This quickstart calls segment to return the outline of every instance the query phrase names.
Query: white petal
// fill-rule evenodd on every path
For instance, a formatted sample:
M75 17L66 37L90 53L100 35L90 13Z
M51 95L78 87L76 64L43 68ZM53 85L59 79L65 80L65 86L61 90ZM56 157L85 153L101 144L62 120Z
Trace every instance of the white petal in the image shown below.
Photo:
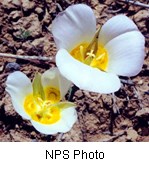
M93 12L91 8L86 5L82 4L77 4L79 5L73 5L69 7L64 11L59 14L54 20L52 24L52 31L54 38L55 41L58 48L64 48L70 51L71 50L77 45L78 45L83 42L90 42L94 35L96 30L96 20Z
M55 134L59 132L64 133L68 132L72 127L74 123L75 123L77 119L77 115L76 111L74 107L69 107L71 108L64 109L61 113L61 119L57 122L55 124L47 125L36 122L33 120L31 121L36 130L44 134Z
M144 50L144 46L145 40L142 34L138 31L132 31L134 32L129 32L121 35L110 41L105 47L107 49L109 56L109 62L108 71L114 73L118 75L125 76L134 76L138 74L141 71L144 60L145 53Z
M15 72L10 74L7 79L6 84L6 91L10 94L12 101L13 105L15 109L18 113L19 114L24 118L26 119L30 119L30 116L25 112L24 107L24 100L27 94L31 93L32 91L32 85L30 79L23 73L19 71L17 71Z
M66 95L72 84L72 82L67 79L60 74L59 81L61 94L61 98L62 100L65 95Z
M62 75L66 77L67 79L71 81L77 86L81 89L90 91L94 92L103 93L111 93L117 91L120 87L120 81L118 77L115 74L103 72L98 69L94 68L91 67L82 63L75 59L64 49L60 49L57 54L56 57L56 63Z
M49 86L54 87L60 90L61 95L61 99L65 96L69 89L72 83L68 80L62 76L57 68L52 68L52 69L45 71L42 75L42 83L44 87Z
M59 73L57 69L55 68L51 68L53 69L48 70L43 73L41 78L43 87L49 86L54 87L59 89L59 81L58 76L59 78Z
M103 25L99 34L99 43L103 45L104 45L114 38L124 33L132 31L138 30L138 29L134 22L126 16L124 15L118 15L114 17L113 17L110 19Z

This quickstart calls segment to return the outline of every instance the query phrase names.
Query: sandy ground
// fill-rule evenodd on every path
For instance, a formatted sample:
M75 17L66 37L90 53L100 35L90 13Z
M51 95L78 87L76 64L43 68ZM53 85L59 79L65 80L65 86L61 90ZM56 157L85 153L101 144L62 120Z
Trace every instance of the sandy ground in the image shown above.
M25 55L31 55L53 57L53 61L33 61L18 59L14 59L2 57L0 59L0 77L1 81L0 88L0 141L29 141L33 142L40 141L46 141L50 142L57 141L90 141L94 142L103 141L116 141L120 142L125 141L149 141L149 86L148 88L149 73L149 9L131 4L124 3L113 0L90 0L86 1L80 0L66 0L57 0L53 1L49 0L45 0L41 1L37 0L0 0L0 52ZM23 120L13 109L9 95L5 92L5 82L8 75L15 70L21 70L31 79L36 71L43 72L48 69L55 66L54 57L56 53L56 48L52 36L49 32L52 21L59 12L74 3L85 3L92 7L95 13L99 25L104 23L110 18L118 14L125 14L135 22L146 39L146 56L142 70L138 76L132 78L133 84L125 78L122 88L117 92L115 94L115 103L111 95L104 95L77 90L72 100L77 104L78 120L73 127L70 132L64 134L50 135L43 135L36 131L29 121ZM148 0L139 1L148 4ZM12 62L16 62L15 66ZM113 128L113 136L111 133Z

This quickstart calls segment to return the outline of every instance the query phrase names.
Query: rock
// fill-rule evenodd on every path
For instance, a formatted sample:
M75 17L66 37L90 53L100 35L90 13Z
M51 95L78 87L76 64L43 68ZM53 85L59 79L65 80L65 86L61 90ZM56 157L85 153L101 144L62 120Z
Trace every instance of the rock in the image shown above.
M38 6L35 10L36 13L39 14L43 13L43 9L39 7Z
M0 71L1 73L4 69L4 65L0 66Z
M81 90L77 90L79 91L76 91L75 95L77 98L78 99L82 98L84 96Z
M87 132L91 133L98 130L99 128L99 121L95 115L93 114L88 114L84 116L83 120L86 128L85 128Z
M111 5L113 2L113 0L106 0L104 3L107 5ZM101 1L102 0L100 0L100 1Z
M50 16L47 10L46 11L46 12L42 22L46 25L50 25L48 24L52 21L51 14Z
M49 54L51 54L50 56L54 56L55 54L52 55L51 51L51 49L54 50L55 49L56 51L56 49L51 42L51 36L48 34L45 35L45 36L34 40L31 44L33 47L38 48L42 48L42 52L45 56L49 56Z
M147 115L149 114L149 108L147 107L145 108L140 109L142 110L137 111L136 116L140 116Z
M142 79L138 81L138 85L142 85L143 84L143 80Z
M21 11L14 10L16 11L12 11L9 15L9 19L13 21L15 21L19 19L20 17L21 19L21 13L22 15Z
M4 38L10 42L13 42L13 38L11 34L7 33L4 35Z
M21 4L20 0L2 0L2 2L1 2L4 8L10 9L14 8L12 9L16 9L19 8Z
M8 63L5 68L6 71L13 71L20 70L20 65L14 62L10 62L12 63Z
M116 127L117 127L121 129L125 129L129 127L132 127L132 122L128 119L121 118L120 114L116 120L115 119ZM121 122L118 122L118 118L120 121Z
M43 38L35 39L31 44L36 47L42 44L43 45L46 40L45 37L41 37Z
M144 83L140 88L140 91L145 92L147 92L149 88L148 83Z
M31 14L31 15L27 17L23 17L16 22L13 23L13 29L14 33L13 33L15 37L19 38L20 39L25 39L29 36L30 37L36 38L39 37L42 31L42 28L40 23L38 19L38 15L36 14Z
M17 125L16 123L15 128L18 129L19 127L18 123Z
M21 130L21 133L20 131L18 132L14 130L10 130L10 132L9 132L11 136L12 140L13 141L17 142L21 142L25 141L28 142L32 142L32 138L31 140L24 131L24 134Z
M17 51L17 55L24 55L24 51L21 49L20 49Z
M127 131L127 140L136 141L138 137L139 136L137 132L131 128L130 127Z
M34 1L26 0L22 0L22 7L25 12L29 10L34 8L35 6L35 2Z
M149 12L146 10L140 10L139 12L134 15L134 20L141 31L144 32L148 31L147 24L148 26L147 22L149 18Z
M22 44L22 47L23 51L28 51L28 55L34 55L38 56L39 55L43 55L41 54L46 55L43 53L47 51L45 51L46 42L48 46L50 44L50 40L49 42L45 37L41 37L43 38L35 39L31 44L31 41L27 41Z
M144 142L149 142L149 136L138 136L140 137L136 139L138 140L136 141L141 142L139 141Z
M28 42L24 42L22 45L22 48L24 51L28 51L29 50L33 47L30 42L26 41ZM18 51L21 52L22 54L22 51Z
M149 18L149 12L146 10L140 10L139 12L134 15L134 21L136 22L140 22L141 20L145 20Z

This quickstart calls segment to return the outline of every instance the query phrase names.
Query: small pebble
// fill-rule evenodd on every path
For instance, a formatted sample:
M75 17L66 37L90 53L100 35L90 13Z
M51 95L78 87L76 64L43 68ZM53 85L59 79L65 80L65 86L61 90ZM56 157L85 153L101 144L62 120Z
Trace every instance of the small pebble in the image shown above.
M12 63L8 63L5 68L5 71L9 72L10 71L15 71L20 70L20 65L14 62L10 62Z
M43 9L38 7L34 10L39 14L43 13Z
M32 139L32 142L39 142L35 139Z
M16 124L15 127L17 130L19 128L18 124Z
M144 93L148 95L149 95L149 91L148 91L146 92Z

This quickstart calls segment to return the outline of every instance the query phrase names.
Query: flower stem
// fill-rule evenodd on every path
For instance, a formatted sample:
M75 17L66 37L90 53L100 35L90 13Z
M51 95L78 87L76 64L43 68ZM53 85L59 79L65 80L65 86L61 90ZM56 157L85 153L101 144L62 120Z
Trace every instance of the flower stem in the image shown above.
M110 113L110 119L109 130L112 137L113 135L113 126L115 123L115 119L116 117L119 113L119 109L117 105L116 104L116 98L114 94L115 93L110 94L112 95L112 99L113 109Z
M70 88L69 96L68 97L68 101L73 102L73 97L75 93L79 88L77 86L73 85L74 86Z

